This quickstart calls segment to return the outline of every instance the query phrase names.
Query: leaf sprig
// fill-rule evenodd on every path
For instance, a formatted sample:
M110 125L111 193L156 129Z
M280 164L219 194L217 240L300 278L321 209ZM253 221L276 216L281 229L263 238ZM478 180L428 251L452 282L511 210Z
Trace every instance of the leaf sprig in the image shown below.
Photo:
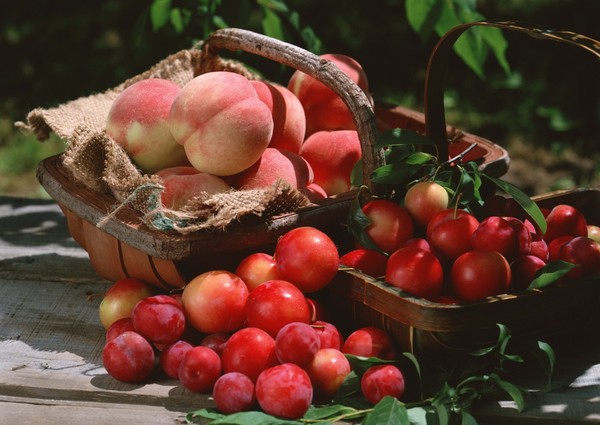
M204 423L208 425L226 424L231 425L284 425L331 424L346 421L368 425L392 424L397 425L446 425L453 423L476 425L477 421L471 412L474 403L485 398L509 396L520 411L525 407L526 398L538 392L550 389L555 360L554 350L546 343L539 340L533 348L533 358L537 359L548 380L547 386L539 390L529 389L508 380L505 375L512 376L509 365L525 363L524 356L509 351L511 332L505 325L498 324L498 337L495 344L476 351L467 356L456 357L446 364L432 363L430 358L420 362L413 353L406 353L396 362L406 373L413 372L417 380L409 384L424 389L415 399L403 401L387 396L374 406L367 403L360 393L360 377L369 367L391 362L373 357L369 358L347 355L353 370L346 379L333 403L321 406L311 406L303 418L296 420L284 420L258 411L242 412L226 416L213 409L200 409L186 414L186 423Z

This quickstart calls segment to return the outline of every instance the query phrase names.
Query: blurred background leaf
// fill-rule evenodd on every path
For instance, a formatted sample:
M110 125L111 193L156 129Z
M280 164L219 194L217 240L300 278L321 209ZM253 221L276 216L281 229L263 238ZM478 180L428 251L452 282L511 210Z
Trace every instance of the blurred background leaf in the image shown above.
M169 54L192 46L217 27L233 26L277 36L317 53L334 52L350 55L361 63L369 76L370 89L375 99L422 110L423 80L429 54L443 29L456 22L480 18L523 20L559 29L566 29L600 39L600 0L539 0L532 2L513 0L376 0L350 3L344 0L144 0L88 2L40 0L34 3L10 2L3 4L0 20L0 48L4 59L0 86L0 193L43 197L30 169L26 178L21 167L10 165L6 152L23 150L35 165L37 157L63 149L60 140L40 143L14 129L13 122L25 119L28 112L36 107L48 107L115 86L125 79L143 71ZM448 122L507 147L513 160L508 178L530 194L546 191L554 185L599 185L598 140L600 117L600 83L597 60L583 51L519 34L474 31L451 61L446 78L446 106ZM258 61L261 70L272 79L285 83L292 71ZM19 159L25 169L27 161Z

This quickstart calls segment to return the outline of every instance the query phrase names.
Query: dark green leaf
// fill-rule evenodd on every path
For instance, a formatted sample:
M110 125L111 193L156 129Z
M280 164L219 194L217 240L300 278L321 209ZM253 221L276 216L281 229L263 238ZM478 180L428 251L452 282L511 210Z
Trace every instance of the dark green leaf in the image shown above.
M387 164L374 170L372 178L372 181L376 183L387 184L400 184L409 181L422 170L422 166L417 164L397 163L393 163L391 164Z
M382 148L387 146L404 145L432 145L434 144L433 140L428 137L410 130L395 128L383 132L378 135L375 145L376 148Z
M395 398L390 396L385 396L382 400L377 403L371 412L367 415L361 425L410 425L406 406Z
M536 289L540 289L554 283L566 275L569 271L578 266L561 260L553 261L548 263L536 272L534 278L528 287L527 290Z
M495 184L500 189L510 196L521 206L540 229L542 233L545 233L547 227L545 218L537 204L531 200L531 198L515 186L503 180L495 178L485 174L481 174L486 178Z
M153 30L156 31L161 28L165 26L169 21L169 15L171 7L171 0L153 0L153 1L150 7L150 18L152 25Z

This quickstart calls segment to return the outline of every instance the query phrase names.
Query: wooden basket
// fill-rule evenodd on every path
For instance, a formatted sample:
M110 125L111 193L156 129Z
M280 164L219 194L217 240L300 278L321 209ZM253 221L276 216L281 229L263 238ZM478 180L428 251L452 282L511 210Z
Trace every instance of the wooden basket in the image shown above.
M352 269L339 272L337 277L326 289L323 300L334 312L340 323L345 323L351 326L375 326L386 330L393 335L400 349L416 353L459 353L493 345L498 337L498 323L505 325L511 330L514 339L518 341L537 339L556 338L581 326L598 314L600 305L600 283L597 278L552 285L543 289L490 297L477 302L450 305L432 302L406 293L386 283ZM434 118L428 121L427 133L437 141L446 139L446 128L439 124L444 122L442 76L453 44L462 32L475 25L490 26L520 31L535 37L567 42L583 48L600 57L600 43L577 34L551 31L516 22L478 22L458 26L442 37L431 57L427 72L426 97L426 115ZM590 224L600 224L600 189L583 188L575 190L551 193L533 198L539 206L548 208L560 204L569 204L581 210Z
M553 285L542 289L490 297L480 301L461 304L442 304L412 296L380 280L375 279L356 270L345 270L339 272L333 282L328 285L321 301L326 305L338 322L354 328L358 326L375 326L390 332L401 350L418 353L453 352L470 351L495 344L498 334L497 323L507 325L516 341L556 338L579 327L594 318L600 307L600 281L592 279ZM579 189L547 194L534 198L542 208L565 204L573 205L584 213L590 224L600 225L600 189Z
M65 213L71 235L88 252L92 265L100 276L113 281L126 277L137 277L165 289L180 288L199 273L210 269L231 268L250 252L272 249L278 237L295 227L304 225L313 226L332 233L339 231L339 223L345 222L350 204L357 192L351 191L302 208L293 213L267 218L249 218L229 226L223 231L200 231L184 235L175 232L159 231L145 225L139 212L126 206L115 210L117 202L113 196L88 189L74 181L63 165L59 155L42 161L38 168L38 179L50 196L56 200ZM239 50L263 56L304 72L324 83L340 96L352 112L360 140L364 165L363 182L372 188L371 179L372 170L383 164L382 154L372 146L380 127L399 127L426 132L427 119L424 114L406 108L380 105L373 109L364 92L333 64L296 46L240 29L217 30L203 44L204 60L217 59L220 49ZM474 145L468 159L477 161L489 174L500 176L508 169L508 154L503 148L485 139L448 127L445 131L454 136L441 140L439 149L447 155L464 151L466 147Z

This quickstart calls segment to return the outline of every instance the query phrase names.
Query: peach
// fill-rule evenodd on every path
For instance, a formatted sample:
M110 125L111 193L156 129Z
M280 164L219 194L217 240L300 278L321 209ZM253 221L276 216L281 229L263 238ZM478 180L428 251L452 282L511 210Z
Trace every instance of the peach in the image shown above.
M306 121L303 107L298 98L289 90L284 86L257 81L251 82L259 97L269 108L272 114L274 123L273 134L270 142L269 147L280 149L284 149L298 154L305 137Z
M164 206L171 209L180 209L193 198L204 192L211 194L221 193L231 189L230 185L225 182L222 178L206 173L201 172L191 166L179 166L166 168L155 173L162 179L160 180L165 189L161 192L161 201Z
M353 130L339 130L337 131L321 131L313 134L306 139L301 148L301 156L307 160L314 172L314 183L322 187L329 196L340 194L351 189L351 175L353 168L361 157L361 147L357 132Z
M216 71L199 75L185 85L175 99L171 108L169 121L171 132L176 140L183 146L191 164L200 171L219 176L228 176L241 172L255 163L260 157L270 142L274 126L271 112L265 103L261 101L249 80L241 75L232 72Z
M238 189L251 189L264 188L270 186L280 179L285 181L291 185L294 189L302 189L312 182L313 178L313 173L311 167L305 159L295 153L284 150L272 148L267 148L257 162L247 169L228 180L231 182L232 186Z
M321 82L300 71L295 71L288 82L287 88L297 96L304 108L306 119L306 132L307 136L321 130L352 130L356 129L353 117L344 102L336 93ZM333 62L339 69L350 77L365 93L370 98L368 91L368 82L366 74L361 65L351 57L340 54L325 54L320 58Z
M175 98L181 90L180 86L173 82L157 78L153 78L136 82L121 92L114 101L109 111L106 126L106 133L126 151L132 160L143 172L153 173L163 168L180 165L189 165L183 147L178 144L171 134L169 128L169 117L170 109Z
M312 202L316 202L320 200L326 199L328 196L323 188L317 184L313 182L306 186L301 192Z

